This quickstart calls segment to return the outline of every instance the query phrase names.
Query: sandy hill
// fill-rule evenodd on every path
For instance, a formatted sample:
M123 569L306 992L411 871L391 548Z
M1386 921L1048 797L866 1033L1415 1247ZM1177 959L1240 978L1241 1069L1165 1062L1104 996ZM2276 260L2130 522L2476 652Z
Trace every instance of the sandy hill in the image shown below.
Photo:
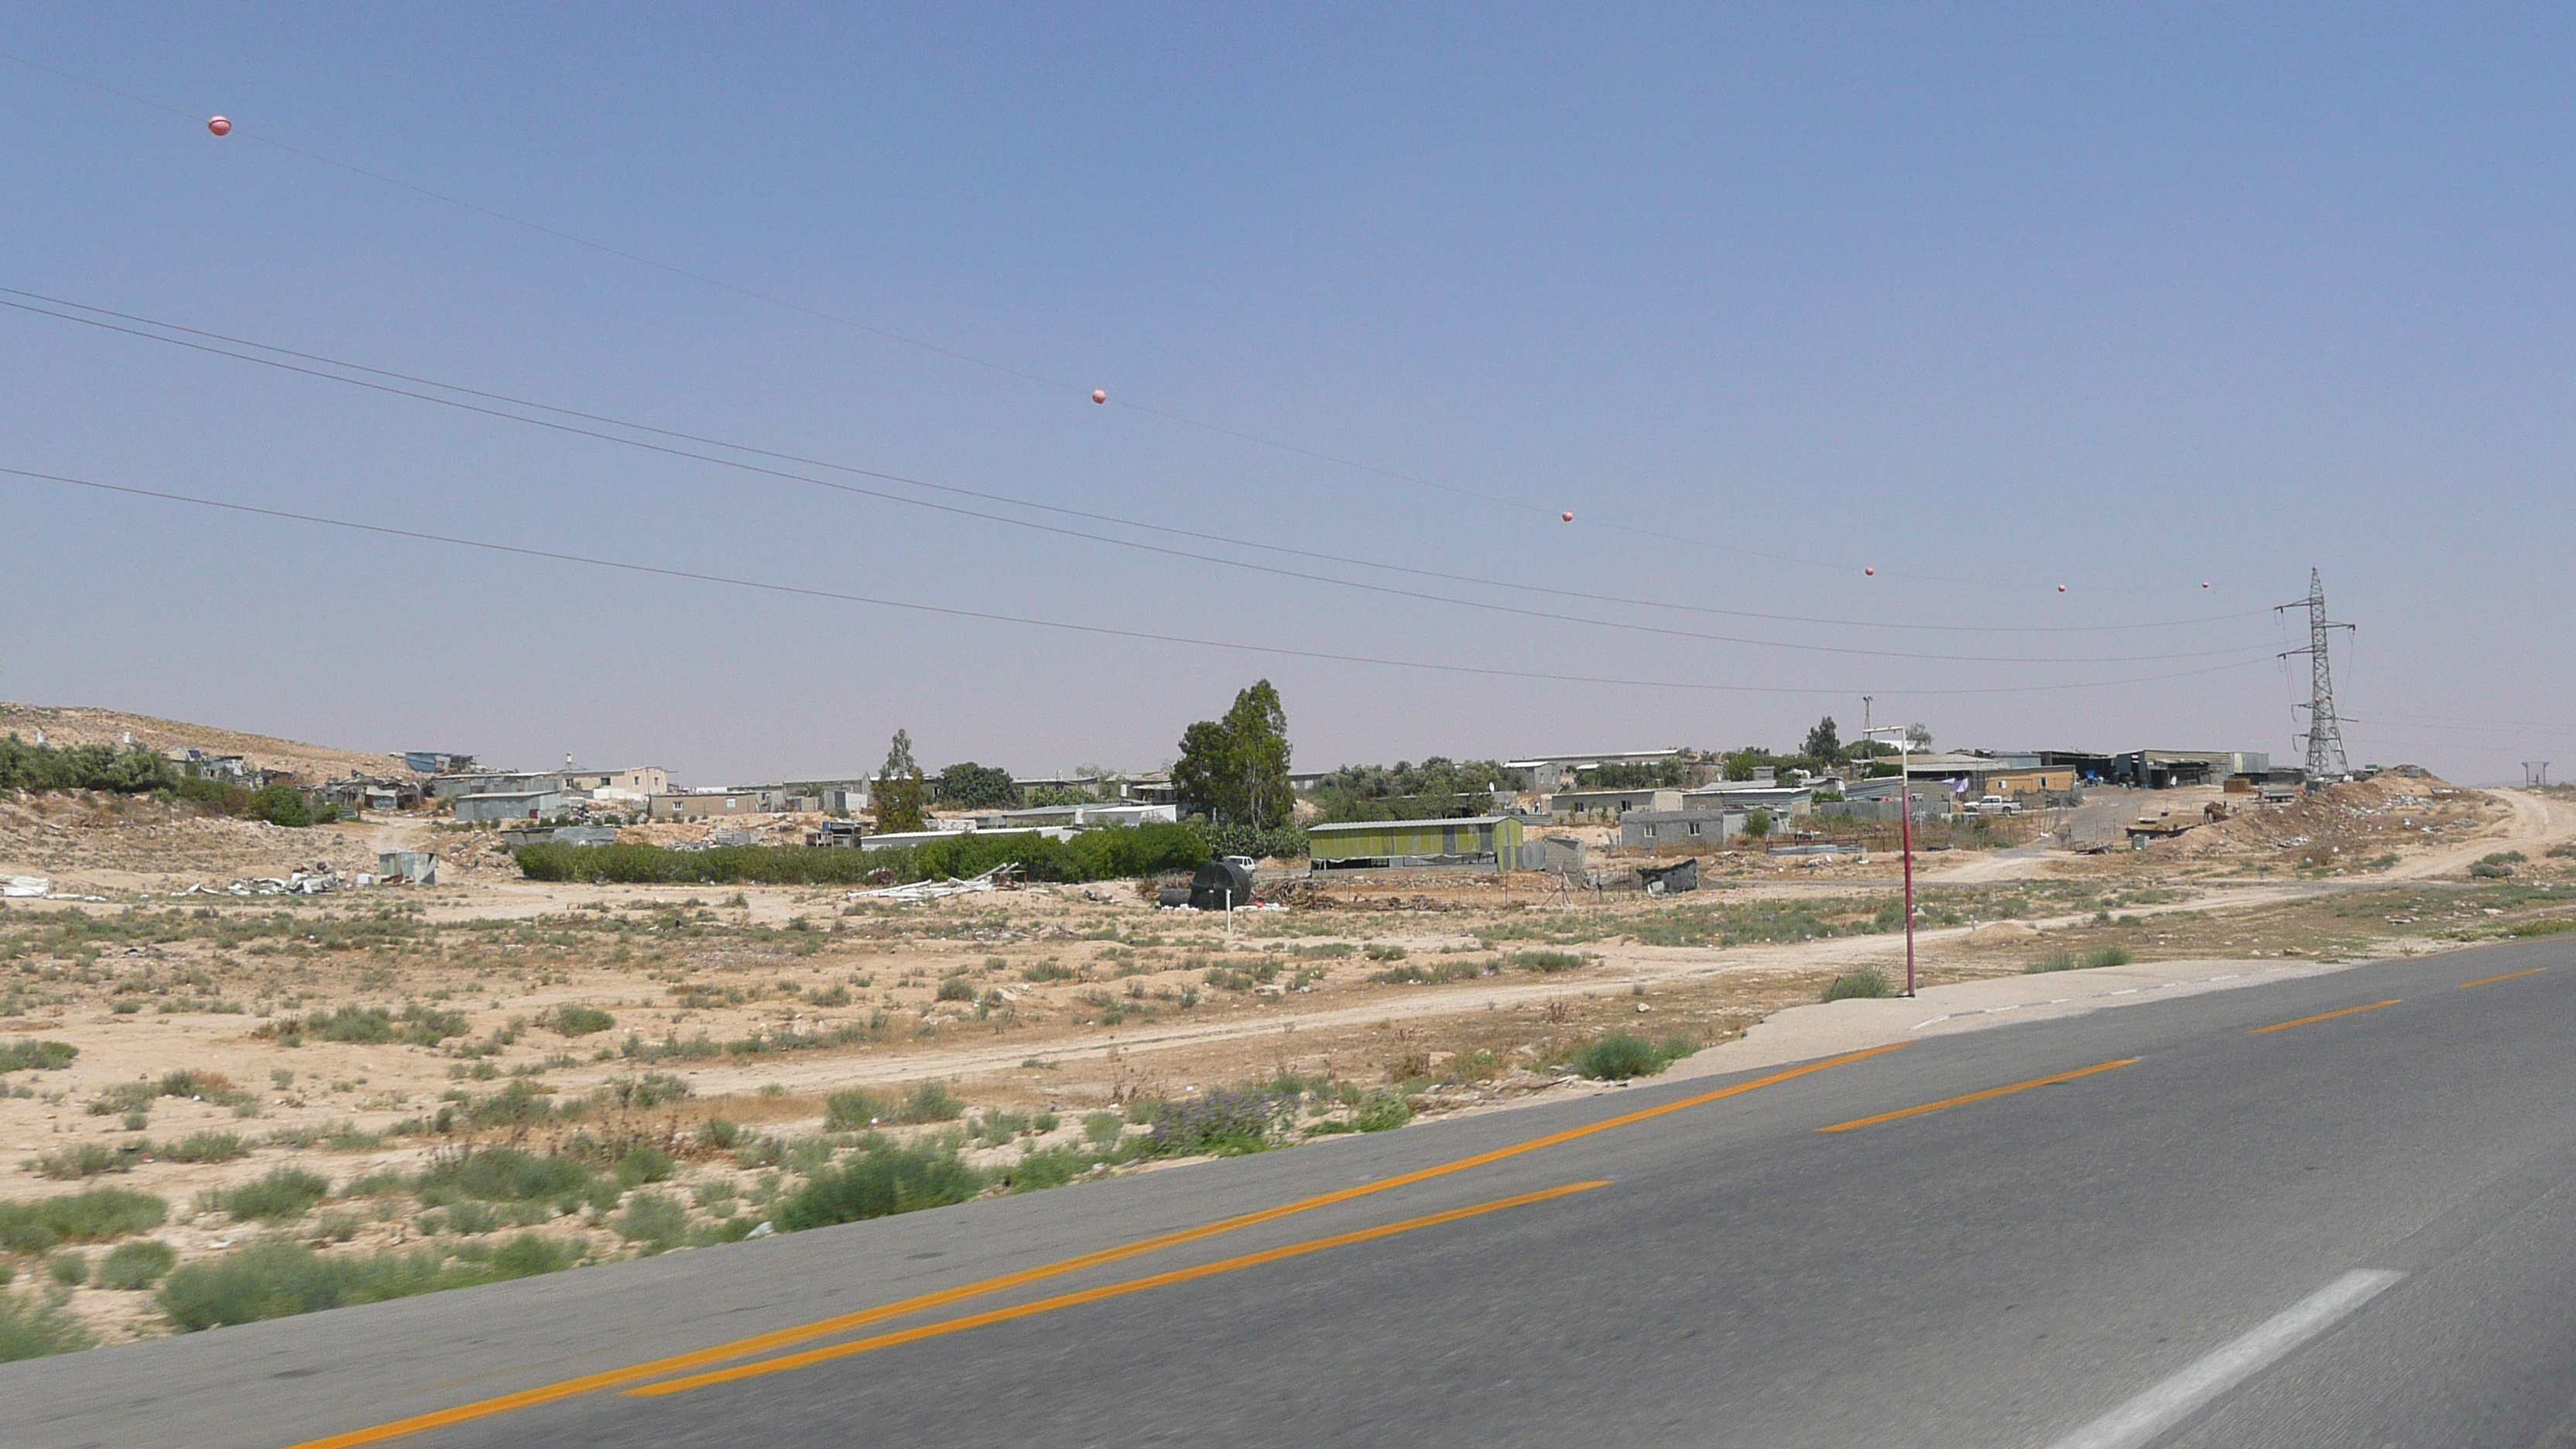
M119 745L128 733L139 743L162 752L194 748L215 754L239 754L261 769L288 772L309 782L343 777L355 770L373 774L404 773L401 759L384 754L350 751L100 708L35 706L0 701L0 736L15 734L31 742L40 730L47 743L57 746L88 744Z

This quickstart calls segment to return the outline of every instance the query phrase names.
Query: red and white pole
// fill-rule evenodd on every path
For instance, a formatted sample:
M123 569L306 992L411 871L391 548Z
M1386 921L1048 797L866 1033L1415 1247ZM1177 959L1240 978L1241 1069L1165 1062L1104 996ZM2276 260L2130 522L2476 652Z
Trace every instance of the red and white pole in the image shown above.
M1916 972L1914 929L1914 891L1911 854L1910 763L1907 751L1900 747L1900 816L1902 845L1906 951L1906 981L1904 994L1909 998L1915 996Z

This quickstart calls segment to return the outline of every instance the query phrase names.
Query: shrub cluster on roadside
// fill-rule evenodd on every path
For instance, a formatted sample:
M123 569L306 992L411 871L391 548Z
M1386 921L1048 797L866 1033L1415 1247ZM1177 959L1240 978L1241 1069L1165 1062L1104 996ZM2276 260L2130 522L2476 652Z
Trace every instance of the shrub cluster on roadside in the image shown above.
M1686 1036L1675 1035L1659 1045L1626 1032L1614 1031L1597 1038L1576 1052L1570 1063L1579 1076L1597 1080L1624 1080L1661 1073L1672 1061L1695 1053L1701 1044Z
M1084 832L1062 842L1031 832L959 832L956 837L907 848L864 851L840 847L741 846L682 852L634 843L576 847L547 841L520 848L515 856L524 876L532 880L631 883L863 884L881 870L897 881L973 876L1005 863L1018 864L1032 881L1075 882L1131 878L1163 871L1194 869L1210 857L1208 843L1196 832L1182 825L1152 824Z
M1836 977L1822 991L1820 999L1825 1002L1852 999L1888 998L1897 993L1884 973L1874 967L1864 967Z

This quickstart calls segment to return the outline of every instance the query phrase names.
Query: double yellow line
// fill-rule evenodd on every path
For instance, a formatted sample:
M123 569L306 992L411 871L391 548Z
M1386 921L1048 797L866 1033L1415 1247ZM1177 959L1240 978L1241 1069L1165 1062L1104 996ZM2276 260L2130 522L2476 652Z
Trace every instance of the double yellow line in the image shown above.
M291 1445L286 1449L348 1449L611 1389L621 1389L852 1330L1488 1165L1732 1097L1901 1049L1907 1044L1893 1043L1791 1067L1765 1076L1418 1170L838 1316ZM1227 1271L1584 1191L1602 1184L1583 1182L1233 1259L988 1313L983 1313L789 1357L806 1362L858 1352ZM782 1359L741 1366L718 1375L701 1373L645 1391L662 1393L796 1365Z

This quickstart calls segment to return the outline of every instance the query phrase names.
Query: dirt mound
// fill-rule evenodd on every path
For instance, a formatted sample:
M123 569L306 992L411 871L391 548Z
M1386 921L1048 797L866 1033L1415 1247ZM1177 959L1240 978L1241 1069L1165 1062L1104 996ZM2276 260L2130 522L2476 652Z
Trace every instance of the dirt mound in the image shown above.
M58 747L92 744L121 745L129 734L135 743L166 753L193 748L217 755L242 755L260 769L286 772L310 783L344 777L354 771L378 775L408 775L400 756L350 751L92 707L43 707L0 701L0 736L16 734L32 743L40 731L48 744Z
M2368 779L2337 784L2274 807L2247 805L2229 819L2200 826L2154 849L2157 854L2184 858L2273 857L2290 852L2312 865L2343 857L2376 857L2451 842L2494 824L2508 809L2486 792L2454 786L2416 767L2398 767Z

